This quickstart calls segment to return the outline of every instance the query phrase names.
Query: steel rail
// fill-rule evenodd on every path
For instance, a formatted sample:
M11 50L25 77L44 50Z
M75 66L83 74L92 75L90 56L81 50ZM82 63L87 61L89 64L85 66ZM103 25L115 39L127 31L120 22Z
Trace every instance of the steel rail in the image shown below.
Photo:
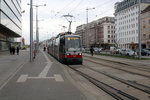
M142 76L148 78L150 78L150 76L138 73L130 71L128 71L124 69L118 68L108 65L98 62L93 61L86 59L85 60L98 64L99 64L112 68L126 72L136 75Z
M82 76L88 80L99 88L106 92L107 93L117 100L141 100L124 92L113 87L98 80L80 71L68 65L71 69L77 72Z
M107 62L110 62L118 64L127 65L128 67L131 66L129 67L138 69L145 71L150 72L150 68L149 67L142 67L145 65L141 64L143 65L138 66L137 65L133 65L128 63L116 61L109 60L105 59L97 58L96 57L93 59L100 59ZM92 58L94 57L87 56L85 57ZM141 68L140 66L141 66L142 66ZM84 54L84 56L85 56L85 55ZM146 70L144 70L144 69L145 69Z
M94 69L87 67L85 67L91 70L99 73L109 77L118 81L120 81L120 82L130 86L134 88L144 92L148 94L150 94L150 87L145 85L141 84L131 81L122 79L112 75L106 73L101 71L98 71Z

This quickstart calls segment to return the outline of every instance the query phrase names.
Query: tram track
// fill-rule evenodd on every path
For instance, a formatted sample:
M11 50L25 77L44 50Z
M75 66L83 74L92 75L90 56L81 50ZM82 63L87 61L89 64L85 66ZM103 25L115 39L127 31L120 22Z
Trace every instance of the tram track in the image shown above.
M111 66L116 64L112 63L112 65L111 65L108 63L103 63L105 62L102 63L98 61L90 59L84 58L84 60L94 63L102 65L106 67L107 67L119 70L132 74L137 75L148 78L150 78L150 76L149 72L146 71L146 72L142 70L139 70L138 68L138 72L134 70L134 68L129 67L127 68L131 68L132 70L132 71L126 68L127 66L126 67L122 67L121 68L122 64L119 64L119 66L120 67L115 67L118 66L118 65L114 66ZM136 70L137 70L137 69L136 68ZM141 71L142 71L142 72L141 73ZM139 72L140 72L140 73L139 74ZM143 74L143 72L144 72L144 73Z
M131 68L133 68L138 70L147 71L145 72L150 72L150 67L148 66L147 68L146 65L142 64L138 65L140 64L137 64L133 63L133 64L125 62L115 61L110 60L106 59L98 58L94 57L94 58L90 56L85 56L84 54L84 57L88 58L97 59L102 61L111 63L115 64L119 64L127 66ZM142 66L142 67L141 68L141 66Z
M148 94L150 94L150 87L142 84L136 83L136 82L123 79L122 79L118 77L114 76L102 71L98 71L92 68L84 66L85 67L89 69L104 75L109 77L120 82L125 84L134 88L142 91Z
M71 69L77 72L82 76L88 80L96 86L107 93L108 94L117 100L141 100L139 99L138 98L131 95L122 91L122 90L117 89L99 80L88 75L81 71L76 69L75 67L69 66Z

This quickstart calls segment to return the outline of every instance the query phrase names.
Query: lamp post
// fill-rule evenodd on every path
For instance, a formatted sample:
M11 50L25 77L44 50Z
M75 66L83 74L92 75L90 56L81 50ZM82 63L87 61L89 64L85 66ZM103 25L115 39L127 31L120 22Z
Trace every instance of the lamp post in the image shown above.
M94 7L92 8L88 8L87 6L86 13L87 23L88 25L88 10L96 9Z
M138 35L138 39L139 51L139 55L138 56L140 60L141 58L141 20L140 22L141 18L141 8L140 3L141 5L141 0L139 0L138 4L139 6L138 5L139 9L138 22L138 28L139 30Z
M38 7L45 6L47 5L46 4L42 5L31 5L36 7L36 51L38 51L39 47L39 36L38 23Z
M30 62L33 62L33 11L32 4L32 0L30 0Z
M88 8L87 6L86 13L86 19L87 25L86 29L87 27L86 31L87 35L86 36L86 47L90 46L89 45L89 41L88 40L89 36L88 31L88 11L91 10L96 9L94 7L92 8Z

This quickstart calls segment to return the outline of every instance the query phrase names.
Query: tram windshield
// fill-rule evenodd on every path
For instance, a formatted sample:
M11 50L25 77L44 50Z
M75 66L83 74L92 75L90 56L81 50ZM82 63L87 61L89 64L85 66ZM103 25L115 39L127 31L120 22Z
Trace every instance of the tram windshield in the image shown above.
M66 40L66 45L67 43L66 48L67 51L72 51L76 52L77 51L81 51L80 37L67 37Z

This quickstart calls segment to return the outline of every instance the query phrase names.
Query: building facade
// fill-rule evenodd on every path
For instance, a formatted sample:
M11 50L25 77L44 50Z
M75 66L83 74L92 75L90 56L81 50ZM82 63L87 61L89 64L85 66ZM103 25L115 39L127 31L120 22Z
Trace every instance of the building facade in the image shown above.
M81 38L82 46L85 47L86 47L86 39L85 30L86 24L82 24L84 25L77 26L75 34L80 35L82 39Z
M139 14L139 0L124 0L121 2L117 2L115 5L115 16L116 32L116 42L118 47L120 48L124 48L137 49L138 47L139 31L139 20L138 22ZM141 10L145 9L149 4L150 2L150 0L141 0L140 7L141 5ZM142 37L142 32L141 35Z
M149 6L143 10L141 14L141 33L143 33L141 37L142 37L142 45L143 43L142 47L145 48L150 48L150 6Z
M98 43L101 45L103 46L101 47L108 48L111 46L115 46L115 18L113 17L105 17L100 19L99 18L98 24L99 28L98 29L98 36L99 34L98 39Z
M21 0L0 0L0 51L8 50L11 45L13 45L13 44L15 41L14 37L15 38L21 37L22 24L21 19Z
M84 47L89 48L91 46L97 47L101 47L105 48L110 47L110 46L115 44L115 22L114 17L105 17L100 19L99 19L95 21L90 22L90 23L78 26L75 33L81 35L82 39L83 48Z

